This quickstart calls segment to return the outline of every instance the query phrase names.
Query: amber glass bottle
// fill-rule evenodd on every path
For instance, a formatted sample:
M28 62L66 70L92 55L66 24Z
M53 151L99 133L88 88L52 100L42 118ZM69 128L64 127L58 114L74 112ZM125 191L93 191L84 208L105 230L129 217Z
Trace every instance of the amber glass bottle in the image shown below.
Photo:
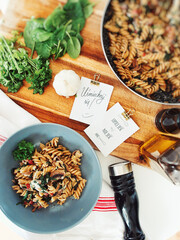
M143 144L140 148L140 154L148 160L151 167L158 171L160 173L164 172L165 173L161 175L167 176L174 184L179 185L180 185L180 139L170 136L162 134L160 134L154 136ZM154 164L150 164L153 162L152 161L161 167L157 168Z

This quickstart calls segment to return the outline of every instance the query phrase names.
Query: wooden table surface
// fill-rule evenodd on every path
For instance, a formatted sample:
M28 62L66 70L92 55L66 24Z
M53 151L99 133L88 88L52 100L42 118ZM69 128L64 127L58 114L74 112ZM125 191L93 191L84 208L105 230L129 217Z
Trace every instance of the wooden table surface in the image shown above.
M158 133L154 123L155 117L160 110L178 106L172 105L170 106L148 101L133 93L118 80L110 68L105 59L101 45L100 34L101 21L104 9L108 1L106 0L97 1L97 3L91 16L86 22L85 26L81 33L84 39L84 44L80 56L75 60L70 58L67 54L60 59L51 62L50 66L53 72L53 77L43 95L33 95L32 91L27 89L29 83L27 83L16 93L7 93L6 89L0 84L0 88L11 98L18 104L38 118L43 122L51 122L65 125L75 130L85 137L92 145L95 149L94 145L84 132L87 125L70 119L69 118L74 99L74 97L66 98L56 94L52 86L54 76L60 71L64 69L69 69L73 70L81 77L93 78L95 73L99 73L101 76L100 81L114 86L113 94L110 100L108 108L112 107L118 101L126 111L134 107L136 111L132 117L140 128L140 129L112 152L112 155L126 159L139 164L139 145L154 135ZM8 36L8 33L15 29L23 31L27 20L32 16L37 17L47 17L60 2L65 4L66 0L61 1L53 0L20 0L10 0L6 14L3 18L3 22L0 27L0 32L4 35Z

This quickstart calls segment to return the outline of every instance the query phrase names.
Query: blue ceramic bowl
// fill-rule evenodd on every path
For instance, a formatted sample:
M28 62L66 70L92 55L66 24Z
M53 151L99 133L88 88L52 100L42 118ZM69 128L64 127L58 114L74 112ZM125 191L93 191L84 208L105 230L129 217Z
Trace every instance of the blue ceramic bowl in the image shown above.
M49 123L43 123L24 128L13 135L4 143L0 149L0 207L4 214L14 223L20 227L28 231L38 233L52 233L64 231L71 228L81 222L93 209L98 199L100 193L102 182L101 168L97 157L91 146L80 134L69 128L61 125ZM13 189L12 191L12 182L13 176L11 172L11 168L17 167L18 163L13 159L12 152L17 146L18 142L24 139L38 146L40 142L45 143L50 140L55 136L60 137L60 142L71 151L78 149L83 153L81 169L83 178L87 179L87 183L79 200L71 199L69 198L62 206L58 205L50 205L47 209L43 209L32 212L30 208L25 208L21 205L15 205L19 201L19 197Z

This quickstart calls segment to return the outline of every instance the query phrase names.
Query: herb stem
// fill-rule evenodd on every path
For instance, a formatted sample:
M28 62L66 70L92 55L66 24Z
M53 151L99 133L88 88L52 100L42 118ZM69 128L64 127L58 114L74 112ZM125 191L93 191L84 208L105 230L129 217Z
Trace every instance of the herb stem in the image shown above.
M66 28L72 21L71 18L65 25L64 27Z
M9 47L9 46L6 41L4 37L2 35L1 37L4 42L8 52L9 52L10 55L13 61L13 62L17 69L18 73L21 73L21 70L18 65L17 62L14 57Z
M70 34L66 31L66 33L70 39L71 39L71 38Z
M31 60L33 59L28 58L28 62L29 62L31 66L37 70L38 70L35 63Z
M35 47L35 42L33 42L33 45L30 58L32 59Z

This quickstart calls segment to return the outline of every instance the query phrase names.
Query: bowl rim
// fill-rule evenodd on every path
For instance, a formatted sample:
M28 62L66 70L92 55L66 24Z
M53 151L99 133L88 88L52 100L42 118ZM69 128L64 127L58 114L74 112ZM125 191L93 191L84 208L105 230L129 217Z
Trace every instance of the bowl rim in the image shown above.
M149 101L154 103L161 104L169 106L173 106L174 105L179 106L180 104L180 103L172 103L162 102L147 98L144 96L140 94L139 94L135 91L126 85L122 79L118 76L110 62L106 53L103 40L103 33L104 19L106 15L107 11L108 8L110 3L113 0L109 0L106 5L101 19L100 30L100 34L101 44L105 58L108 64L112 71L120 82L128 89L133 93L142 98Z
M11 222L12 223L24 230L27 231L34 233L41 234L50 234L64 232L70 229L71 229L79 224L85 219L87 218L92 211L96 204L99 198L102 188L102 172L101 165L98 158L97 153L96 155L95 151L87 140L80 134L76 131L64 125L55 123L49 123L51 122L47 123L39 123L30 125L19 130L12 134L0 147L0 154L3 148L5 148L8 143L15 135L32 128L32 127L43 126L54 126L66 129L81 138L87 145L91 150L96 160L98 168L99 174L99 180L100 178L99 185L98 194L94 203L87 213L81 218L77 221L69 226L65 227L64 229L56 230L50 230L46 229L42 231L40 230L33 230L27 226L24 226L23 224L15 222L13 218L8 215L0 203L0 209L3 213Z

